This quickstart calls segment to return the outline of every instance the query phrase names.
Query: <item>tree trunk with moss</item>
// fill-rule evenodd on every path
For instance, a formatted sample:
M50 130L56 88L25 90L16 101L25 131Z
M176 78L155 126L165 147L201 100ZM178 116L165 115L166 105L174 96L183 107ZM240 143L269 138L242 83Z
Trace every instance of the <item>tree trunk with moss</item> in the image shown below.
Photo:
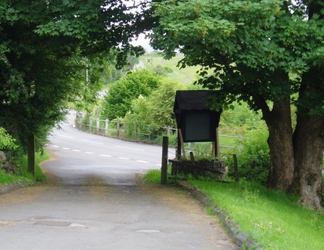
M270 170L268 182L270 188L286 191L288 190L293 180L294 166L294 157L292 139L291 116L289 99L284 100L279 100L275 101L272 111L268 114L264 114L264 118L267 124L269 131L269 135L268 142L270 150Z
M321 209L322 197L322 172L321 172L323 160L324 139L323 135L324 121L324 117L308 116L298 116L296 129L294 133L294 149L295 167L294 180L290 190L300 193L300 202L305 206L313 208L317 210Z

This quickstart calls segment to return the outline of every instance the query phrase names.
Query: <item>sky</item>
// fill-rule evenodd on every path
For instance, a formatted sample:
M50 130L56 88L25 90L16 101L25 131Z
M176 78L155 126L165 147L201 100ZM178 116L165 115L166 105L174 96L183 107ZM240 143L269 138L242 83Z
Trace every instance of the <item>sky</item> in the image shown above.
M144 34L141 34L137 40L132 42L132 45L136 46L140 45L148 52L152 52L153 50L153 49L149 44L149 39L146 39Z

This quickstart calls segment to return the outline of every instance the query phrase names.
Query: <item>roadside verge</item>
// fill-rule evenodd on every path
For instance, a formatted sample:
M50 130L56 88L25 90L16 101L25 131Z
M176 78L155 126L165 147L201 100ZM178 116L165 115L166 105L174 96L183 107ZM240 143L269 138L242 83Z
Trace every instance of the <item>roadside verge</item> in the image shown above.
M185 181L177 181L178 185L183 188L187 190L194 198L198 200L206 207L213 207L212 212L216 215L220 222L224 227L226 231L235 243L236 244L243 249L252 250L262 250L258 243L252 240L246 233L241 231L238 225L224 214L217 206L213 205L211 201L201 190L196 187Z
M0 194L2 194L13 190L16 189L32 185L34 184L34 182L22 181L18 181L20 182L16 182L4 185L0 185Z

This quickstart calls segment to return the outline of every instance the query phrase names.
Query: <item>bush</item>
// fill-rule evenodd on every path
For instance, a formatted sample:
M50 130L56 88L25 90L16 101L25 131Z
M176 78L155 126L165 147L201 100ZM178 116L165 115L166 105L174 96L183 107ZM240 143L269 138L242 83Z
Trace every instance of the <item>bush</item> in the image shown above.
M16 141L13 137L8 134L5 129L0 127L0 150L13 150L17 149L18 145L17 147Z
M30 173L28 173L28 156L20 151L19 155L18 155L15 160L15 165L19 175L27 178L33 180L33 175L32 177ZM36 182L43 182L47 180L47 178L40 168L39 164L44 161L49 159L50 158L47 152L43 151L44 152L36 152L35 157L36 170L35 175Z
M109 91L107 93L102 102L101 111L101 117L104 119L108 118L110 120L115 119L119 117L124 117L127 112L131 109L132 101L137 98L141 95L145 97L150 95L152 91L160 86L161 77L154 72L146 69L130 72L122 79L110 85Z
M247 180L254 181L264 184L267 182L270 166L270 161L269 148L267 142L268 132L265 128L254 131L247 132L247 137L240 141L236 148L238 163L239 177ZM228 157L227 164L233 165L233 161L231 157ZM233 175L233 167L230 167L229 175Z

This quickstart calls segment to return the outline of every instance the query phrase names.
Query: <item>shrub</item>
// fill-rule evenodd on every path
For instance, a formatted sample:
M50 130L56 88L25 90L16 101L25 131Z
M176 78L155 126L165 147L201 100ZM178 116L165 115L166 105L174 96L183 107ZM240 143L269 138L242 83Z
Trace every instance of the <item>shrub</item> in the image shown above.
M128 73L124 78L110 85L109 91L107 93L102 102L101 111L101 117L104 119L108 118L110 120L114 119L118 117L124 117L127 112L131 109L132 101L137 98L141 95L145 97L150 95L150 93L160 85L161 78L155 72L145 69Z
M242 139L239 143L236 148L238 163L239 176L244 178L247 180L256 181L260 183L265 184L267 181L270 165L270 161L269 148L267 142L268 135L268 131L264 128L253 131L248 132L246 137ZM228 157L227 164L231 164L233 166L233 161L231 157ZM229 175L233 175L233 168L234 167L230 167Z
M0 150L6 149L7 150L12 150L17 149L18 145L17 147L16 141L13 137L8 134L5 129L0 127Z

